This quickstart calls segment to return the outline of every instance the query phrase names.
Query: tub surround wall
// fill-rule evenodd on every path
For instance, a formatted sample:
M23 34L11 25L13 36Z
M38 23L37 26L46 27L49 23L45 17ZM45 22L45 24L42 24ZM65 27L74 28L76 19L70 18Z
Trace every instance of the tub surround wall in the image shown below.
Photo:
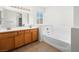
M52 33L56 33L55 32L58 34L61 34L61 36L67 39L62 39L70 42L68 43L71 43L71 27L73 27L73 7L71 6L72 7L67 6L69 7L65 6L66 7L62 6L57 6L59 7L55 6L53 7L47 7L45 15L45 18L43 26L46 24L47 25L52 25L53 30ZM60 36L60 38L58 40L62 38ZM44 31L44 30L43 29L43 31ZM42 33L43 33L43 32L42 31ZM55 35L54 34L54 36L55 36Z

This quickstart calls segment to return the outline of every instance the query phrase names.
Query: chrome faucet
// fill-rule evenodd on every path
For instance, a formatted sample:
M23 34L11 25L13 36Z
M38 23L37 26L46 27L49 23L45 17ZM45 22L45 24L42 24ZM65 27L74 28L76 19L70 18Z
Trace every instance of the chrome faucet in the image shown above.
M32 25L29 25L29 28L32 28Z

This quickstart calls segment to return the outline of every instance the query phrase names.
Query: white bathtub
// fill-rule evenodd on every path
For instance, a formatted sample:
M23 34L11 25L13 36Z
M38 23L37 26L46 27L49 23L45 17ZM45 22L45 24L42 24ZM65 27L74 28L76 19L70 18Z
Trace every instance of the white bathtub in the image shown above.
M43 25L43 26L40 26L40 32L39 33L40 33L40 38L41 40L40 41L43 41L46 42L52 46L53 46L59 49L60 50L65 52L68 52L71 51L71 30L69 28L64 28L64 26L61 27L59 26L59 27L56 27L56 26L55 27L51 25ZM41 33L40 32L41 32Z
M55 38L56 37L51 34L43 34L42 37L43 41L51 45L52 46L53 46L59 49L60 51L67 52L71 51L71 46L70 42L69 42L65 40L63 39L65 38L60 38L58 39L57 37Z

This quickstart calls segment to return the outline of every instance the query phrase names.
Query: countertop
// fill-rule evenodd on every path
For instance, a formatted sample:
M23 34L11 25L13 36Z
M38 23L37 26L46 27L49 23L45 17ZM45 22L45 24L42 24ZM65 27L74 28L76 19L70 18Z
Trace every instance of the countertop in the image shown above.
M33 27L29 28L31 27L19 27L8 29L0 29L0 33L7 32L15 31L24 30L37 28L39 27L35 26Z

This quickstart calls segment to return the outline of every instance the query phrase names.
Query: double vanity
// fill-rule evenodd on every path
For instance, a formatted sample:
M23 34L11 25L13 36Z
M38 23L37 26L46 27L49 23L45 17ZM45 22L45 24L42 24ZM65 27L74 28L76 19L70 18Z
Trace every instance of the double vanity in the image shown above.
M22 28L18 29L14 29L3 31L0 32L0 51L7 51L15 49L20 47L24 45L26 45L35 41L38 40L38 28L28 28L20 29Z
M16 8L10 7L0 7L0 51L8 51L21 47L21 46L26 45L35 41L38 40L38 27L34 25L36 25L37 24L35 20L32 19L34 18L30 17L35 15L31 15L31 10L32 12L31 8L30 11L26 12L28 11L24 12L21 10L20 12L18 8L16 12Z

